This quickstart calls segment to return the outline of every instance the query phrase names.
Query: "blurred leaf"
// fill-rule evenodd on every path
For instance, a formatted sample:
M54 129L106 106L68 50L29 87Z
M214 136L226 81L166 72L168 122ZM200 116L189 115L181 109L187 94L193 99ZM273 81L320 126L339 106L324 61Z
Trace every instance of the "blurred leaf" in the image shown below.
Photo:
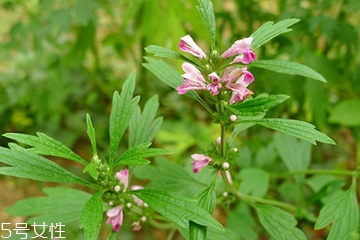
M92 187L92 185L88 182L83 179L78 177L50 160L43 157L30 152L23 148L17 145L10 143L9 145L11 149L5 148L0 148L0 161L5 163L11 165L11 167L0 167L0 174L17 177L31 179L39 181L49 182L70 183L75 183L84 185Z
M289 213L279 208L269 205L262 205L253 203L252 205L256 211L260 221L263 226L271 236L275 239L284 239L301 240L305 240L307 239L304 233L299 229L295 227L297 223L296 219Z
M95 23L97 18L95 12L95 11L98 7L98 4L93 0L76 0L76 3L74 8L75 12L75 15L77 20L80 25L87 25L89 21L91 21Z
M62 187L57 187L53 188L45 188L41 190L48 196L44 197L38 197L23 199L18 201L12 206L6 209L5 212L10 214L14 216L32 216L26 221L29 223L38 222L36 223L44 222L49 225L52 223L58 222L67 223L72 221L79 220L81 212L86 202L90 199L91 195L88 193L80 190Z
M243 194L250 195L257 197L264 197L268 190L269 186L269 182L270 178L269 173L257 168L246 168L241 170L239 174L239 178L241 182L239 192Z
M216 24L215 17L213 9L212 2L208 0L199 0L199 4L200 5L196 6L200 14L202 20L209 34L210 39L211 43L212 49L214 49L216 45L216 33L215 35L216 29Z
M233 210L228 213L227 225L226 226L237 234L238 236L236 239L246 240L251 239L259 239L259 235L256 230L256 226L257 224L255 219L248 204L246 204L243 202L239 202Z
M316 141L334 145L337 145L333 140L324 134L316 130L315 131L315 126L309 123L296 120L288 119L265 118L267 119L249 120L238 120L239 123L253 123L258 124L271 129L305 140L315 145L316 145Z
M359 126L360 124L360 100L358 99L351 99L347 100L342 101L334 107L331 113L329 118L329 122L341 124L341 125L351 127Z
M267 22L258 28L251 36L254 38L250 47L254 50L279 35L293 30L288 28L288 27L300 21L299 19L294 18L292 19L287 19L280 21L276 23L272 22L271 21Z
M84 231L85 235L85 239L97 239L99 234L102 222L103 216L102 194L102 193L103 192L99 191L88 200L85 205L81 213L79 225Z
M27 149L27 151L38 154L46 155L50 156L59 157L75 161L85 165L88 163L62 143L54 139L43 133L37 132L38 137L19 133L7 133L2 135L6 137L17 141L21 143L26 144L34 148Z
M269 70L280 73L295 75L298 75L314 79L322 82L326 82L325 78L320 74L314 70L307 66L299 63L295 62L280 60L257 60L253 62L252 62L250 66L255 67L261 68Z
M145 48L146 52L151 53L158 57L161 57L175 59L186 61L191 61L179 53L174 51L170 49L165 48L160 46L155 45L151 45Z
M141 107L137 107L130 122L129 129L129 147L131 148L142 143L151 142L159 130L162 123L163 118L159 117L155 119L155 116L159 106L158 98L157 94L149 99L146 103L141 115L140 108Z
M355 181L348 190L339 192L336 194L334 194L330 201L321 209L320 214L316 222L315 226L315 230L321 229L331 224L332 226L329 234L327 239L332 240L345 239L349 239L358 240L359 216L359 207L357 202L356 185Z
M114 161L113 166L115 166L119 164L126 165L145 165L150 163L150 161L144 158L153 157L169 154L171 153L171 151L163 149L157 148L147 148L152 144L150 143L143 143L131 148L121 155L120 158Z
M182 227L188 227L189 223L189 220L202 225L220 230L224 229L221 224L214 219L209 213L198 205L198 201L194 199L185 197L164 190L146 189L141 190L131 191L129 193L133 194L140 198L152 208L168 219Z
M117 151L119 143L124 133L130 122L132 116L136 108L139 98L137 97L133 98L132 96L134 91L135 85L135 72L133 72L124 83L122 88L121 95L116 91L113 95L112 109L110 115L110 124L109 128L110 140L110 153L109 160L111 164L114 161L115 155Z

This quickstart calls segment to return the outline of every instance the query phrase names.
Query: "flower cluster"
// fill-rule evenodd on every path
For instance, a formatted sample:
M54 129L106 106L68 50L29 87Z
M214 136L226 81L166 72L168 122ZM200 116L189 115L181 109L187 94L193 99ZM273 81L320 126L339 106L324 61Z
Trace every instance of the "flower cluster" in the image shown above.
M233 64L237 63L248 64L257 59L255 53L252 51L250 46L252 42L253 38L249 37L237 41L227 50L221 55L221 58L226 59L236 56L235 57L220 78L216 70L216 69L209 74L204 74L197 67L185 61L181 66L185 73L182 76L184 80L182 85L177 87L178 94L184 94L191 90L205 90L210 92L214 96L218 95L221 92L232 92L231 96L228 103L233 104L242 101L253 93L247 88L250 83L254 81L254 77L247 69L247 67L235 67ZM208 58L204 52L194 41L189 35L181 38L179 46L180 50L184 52L187 52L200 59Z
M105 213L108 217L107 224L112 224L113 230L117 232L119 231L120 226L122 226L123 222L123 209L122 202L119 202L116 207L110 209ZM123 169L116 173L114 177L117 181L118 179L118 184L114 186L114 191L117 193L123 193L127 191L129 180L129 170L127 169ZM132 200L139 206L143 206L146 207L147 205L140 199L135 196L132 196ZM133 230L136 231L140 230L141 226L139 221L133 223ZM137 185L133 185L130 190L134 190L143 189L143 186ZM116 199L114 201L110 201L107 203L111 206L113 206ZM146 221L146 217L142 215L141 219L141 223L142 222ZM131 203L129 202L125 205L130 208L131 207Z

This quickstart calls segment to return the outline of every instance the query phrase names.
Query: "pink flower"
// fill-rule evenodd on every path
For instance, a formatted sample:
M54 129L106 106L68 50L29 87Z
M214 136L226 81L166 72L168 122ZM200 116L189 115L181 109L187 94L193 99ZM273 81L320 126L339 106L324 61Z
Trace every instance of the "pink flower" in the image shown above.
M190 35L185 35L187 36L182 37L179 44L179 48L181 51L190 53L196 57L201 58L207 57L206 56L206 55L203 51L194 41L191 37Z
M132 195L133 198L135 202L138 206L143 206L144 204L144 202L136 196ZM138 185L133 185L132 187L131 185L131 190L137 190L142 189L145 187Z
M124 191L123 189L124 192L126 190L128 186L129 171L128 169L125 169L121 170L115 174L115 178L118 179L119 179L120 185L121 183L124 187Z
M221 79L215 72L212 73L208 75L209 77L212 81L213 82L207 85L207 90L208 90L214 95L215 95L219 94L219 89L222 87L220 83Z
M224 82L227 82L226 87L231 90L233 91L231 99L229 101L230 104L234 104L234 103L243 101L245 98L250 97L250 95L254 93L248 89L247 88L247 87L250 83L254 81L254 77L248 70L247 72L247 68L238 68L234 69L231 67L226 70L226 71L223 78Z
M257 59L255 54L251 49L251 45L253 38L254 37L248 37L250 38L245 38L237 41L227 50L220 56L224 58L229 58L233 56L238 55L232 62L233 63L240 62L244 64L248 64L253 61Z
M122 226L123 219L123 215L122 206L121 207L120 205L116 207L108 210L106 213L107 216L109 217L106 223L109 224L111 223L114 231L117 232L118 232L120 226Z
M194 165L193 172L195 173L199 172L202 168L208 165L212 160L211 158L203 154L192 154L191 157L195 160L190 164Z
M188 91L191 90L201 90L206 89L206 85L205 80L201 73L196 67L189 63L185 62L181 65L185 73L181 76L185 79L182 85L176 88L179 94L184 94Z

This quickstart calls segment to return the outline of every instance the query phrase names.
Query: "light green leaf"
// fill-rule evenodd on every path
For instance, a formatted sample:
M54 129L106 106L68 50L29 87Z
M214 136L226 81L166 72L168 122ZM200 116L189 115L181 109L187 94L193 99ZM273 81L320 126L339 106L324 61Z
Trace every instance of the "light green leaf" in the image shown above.
M185 61L189 61L192 62L192 61L182 55L181 54L170 49L165 48L160 46L155 45L151 45L145 48L146 52L151 53L158 57L162 57L166 58L177 59Z
M98 168L99 165L96 163L91 163L87 165L86 166L83 170L83 173L89 172L90 175L95 179L97 179L99 175Z
M246 168L242 170L241 170L239 174L239 177L241 181L239 192L243 194L250 195L257 197L264 197L268 190L269 186L269 182L270 178L269 173L257 168Z
M316 141L325 143L330 144L336 145L336 143L330 138L324 134L316 130L315 131L315 126L309 123L296 120L288 119L266 118L267 119L249 120L238 120L238 122L243 123L253 123L258 124L271 129L305 140L315 145L316 145Z
M314 79L322 82L326 82L325 78L320 74L314 70L307 66L299 63L289 61L279 60L256 60L258 61L253 61L250 66L255 67L261 68L269 70L280 73L288 74L293 75L298 75Z
M118 147L120 141L128 125L137 105L139 99L138 97L132 98L135 86L135 72L133 72L128 78L123 85L122 90L120 96L117 91L113 94L112 109L110 115L110 124L109 128L110 140L110 153L109 160L111 164L115 157Z
M215 17L213 9L212 2L208 0L199 0L199 4L200 5L196 6L200 14L202 20L205 25L210 37L211 45L213 50L215 48L216 40L216 34L215 36L216 30L216 26Z
M360 100L358 99L350 99L348 100L344 100L342 101L334 107L331 113L329 118L329 122L341 124L341 125L351 127L360 126Z
M93 154L93 155L97 155L96 138L95 130L92 124L92 122L89 114L87 114L86 117L87 129L87 133L91 143Z
M171 153L171 151L163 149L157 148L147 148L152 144L150 143L142 143L130 149L121 155L119 159L118 159L114 162L114 166L119 164L128 165L145 165L150 163L150 161L145 159L146 158L150 157L154 157Z
M100 191L99 191L88 200L85 205L81 213L79 225L84 231L85 235L85 239L97 239L99 234L102 222L103 214L102 196L102 192Z
M280 94L276 95L272 95L262 94L254 98L248 99L240 103L234 104L233 105L227 104L225 106L236 114L236 115L241 116L258 116L265 113L271 108L283 102L287 99L289 98L289 96Z
M129 129L129 148L131 148L142 143L151 142L159 130L163 120L162 116L155 119L157 110L159 106L158 98L157 94L148 100L145 105L141 115L140 107L136 108L133 116L130 122Z
M21 143L34 147L27 150L34 153L43 155L59 157L75 161L85 165L88 163L69 148L60 142L54 139L43 133L37 132L38 137L24 134L16 133L7 133L2 136L15 140Z
M355 240L359 239L358 237L359 219L359 207L357 201L356 186L355 181L347 191L341 191L334 195L325 205L321 210L318 218L315 225L315 230L321 229L331 224L332 226L329 234L327 240L333 240L344 239Z
M171 221L177 224L182 227L188 227L190 220L201 225L202 225L220 230L224 230L223 229L222 225L217 221L205 210L198 205L198 201L194 199L185 197L166 191L162 190L148 189L142 189L144 190L130 191L129 193L133 194L140 198L152 208L167 218Z
M272 21L267 22L258 28L251 36L254 38L251 47L254 50L279 35L293 30L288 28L288 27L300 21L301 20L293 18L291 19L286 19L278 22L274 24Z
M296 219L289 213L279 208L269 205L263 205L252 203L252 205L256 211L257 214L262 225L273 238L278 240L282 239L285 240L289 239L294 240L305 240L307 239L304 233L299 229L295 227L297 223Z
M255 217L249 205L242 201L239 201L235 207L232 211L229 211L227 218L226 227L230 229L235 232L238 236L234 239L240 240L239 239L243 240L250 239L252 240L259 239L259 234L256 230L257 224L257 220L256 222Z
M50 225L51 223L60 222L65 223L74 221L79 220L81 211L86 203L90 198L92 196L88 193L80 190L68 188L60 187L56 187L54 188L44 188L42 191L48 196L44 197L38 197L23 199L18 201L12 206L6 209L5 212L14 216L22 216L31 217L26 221L29 223L38 222L36 223L44 222Z
M4 148L0 148L0 161L11 165L11 167L0 167L0 174L17 177L31 179L39 181L49 182L70 183L75 183L84 185L92 187L92 184L83 179L78 177L70 172L66 170L52 161L43 157L30 152L23 148L15 144L11 143L9 145L12 149Z

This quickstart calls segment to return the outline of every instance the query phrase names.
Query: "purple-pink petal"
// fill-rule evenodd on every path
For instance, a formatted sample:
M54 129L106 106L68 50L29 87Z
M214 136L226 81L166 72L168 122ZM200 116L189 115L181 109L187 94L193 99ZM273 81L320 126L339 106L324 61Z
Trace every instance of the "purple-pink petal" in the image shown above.
M192 154L191 157L195 160L190 164L194 165L193 172L195 173L199 172L202 168L208 165L212 160L210 157L203 154Z
M129 171L128 169L124 169L122 170L121 170L115 174L115 178L119 180L120 184L122 184L124 186L124 190L126 190L128 186Z
M226 58L227 58L240 54L244 54L244 51L250 50L250 46L252 42L253 38L254 37L248 37L250 38L246 38L239 40L235 41L235 43L227 50L221 55L221 57Z
M182 76L184 80L182 85L177 87L176 90L177 90L179 94L185 94L187 91L192 90L201 90L206 89L205 79L204 78L201 73L196 67L189 63L185 62L182 65L182 67L185 72Z
M122 206L120 205L116 207L108 210L106 214L108 217L108 219L106 223L109 224L111 223L114 231L117 232L118 232L120 226L122 226L123 220L123 213Z
M252 62L253 61L257 60L256 55L254 52L248 49L247 49L243 51L243 55L242 55L235 57L235 59L231 62L234 63L240 62L244 64L248 64Z
M181 51L190 53L196 57L201 58L207 57L206 56L206 55L203 51L194 41L189 34L180 39L179 48Z

